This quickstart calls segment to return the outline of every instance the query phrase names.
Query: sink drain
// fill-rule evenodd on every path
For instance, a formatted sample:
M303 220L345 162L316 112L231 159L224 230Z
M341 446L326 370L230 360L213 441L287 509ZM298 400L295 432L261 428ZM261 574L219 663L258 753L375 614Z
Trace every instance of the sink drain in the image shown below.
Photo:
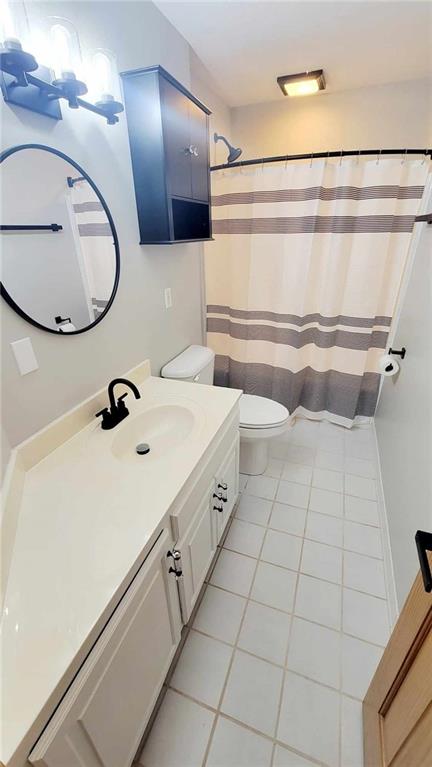
M136 447L136 453L139 455L145 455L149 453L150 451L150 446L146 443L139 443Z

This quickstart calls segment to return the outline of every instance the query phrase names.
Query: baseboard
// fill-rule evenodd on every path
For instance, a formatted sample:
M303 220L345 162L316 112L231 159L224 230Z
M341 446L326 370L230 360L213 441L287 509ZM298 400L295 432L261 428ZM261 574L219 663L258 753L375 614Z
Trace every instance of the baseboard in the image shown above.
M388 520L382 476L380 452L376 429L375 420L372 420L372 430L374 437L377 460L377 491L378 511L379 515L382 539L384 568L388 599L389 621L392 630L399 616L399 611L395 581L394 571L389 531Z

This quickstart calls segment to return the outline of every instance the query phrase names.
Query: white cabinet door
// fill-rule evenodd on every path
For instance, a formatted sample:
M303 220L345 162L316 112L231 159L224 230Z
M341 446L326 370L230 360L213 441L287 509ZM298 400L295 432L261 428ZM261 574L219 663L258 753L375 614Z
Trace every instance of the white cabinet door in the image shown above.
M212 522L212 497L214 486L212 481L200 503L196 513L182 539L176 544L176 548L182 556L177 565L181 570L182 574L178 581L183 621L187 623L216 550L216 543L214 539L214 532Z
M40 767L129 767L135 754L180 639L181 623L175 577L168 573L172 561L166 554L172 547L172 536L165 529L160 536L91 652L60 705L29 757L31 763Z
M215 518L216 543L219 543L238 496L239 486L239 437L237 436L225 460L216 474L215 481L215 494L221 498L214 498L213 511Z

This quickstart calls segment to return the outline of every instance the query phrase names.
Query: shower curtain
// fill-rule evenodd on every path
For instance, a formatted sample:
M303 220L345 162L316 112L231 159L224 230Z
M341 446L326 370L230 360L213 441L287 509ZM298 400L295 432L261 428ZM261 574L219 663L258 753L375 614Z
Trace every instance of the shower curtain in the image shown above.
M112 242L113 237L110 225L101 203L94 191L85 180L75 182L71 190L72 207L80 240L81 251L87 284L93 313L96 320L104 311L111 295L115 278L116 267L114 250Z
M326 419L348 426L374 414L380 382L378 363L386 344L408 251L415 216L419 208L430 163L423 159L359 159L296 161L212 173L213 242L206 244L205 259L207 309L207 344L216 352L215 383L271 398L285 405L291 413Z

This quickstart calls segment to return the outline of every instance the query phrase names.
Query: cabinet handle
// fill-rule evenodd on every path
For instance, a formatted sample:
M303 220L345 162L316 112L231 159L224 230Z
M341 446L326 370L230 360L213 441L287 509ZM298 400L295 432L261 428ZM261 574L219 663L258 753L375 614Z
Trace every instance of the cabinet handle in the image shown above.
M219 482L217 486L219 488L225 491L227 491L228 487L227 483L221 482Z
M213 493L213 498L214 498L220 501L224 501L224 498L222 493Z
M193 145L190 145L184 149L185 154L187 154L194 155L194 149Z
M199 154L198 149L195 145L193 148L193 154L195 157L199 157Z
M227 489L228 491L228 487L227 483L219 482L217 486L217 488L221 490L220 495L223 502L227 502L228 498Z
M220 505L215 505L214 504L213 509L221 513L223 512L224 508L222 504L218 504Z
M174 574L177 581L182 575L182 570L178 569L177 569L174 567L170 567L168 572L170 573L168 574Z
M172 557L174 561L177 561L181 559L181 552L178 550L174 549L167 551L167 558Z

